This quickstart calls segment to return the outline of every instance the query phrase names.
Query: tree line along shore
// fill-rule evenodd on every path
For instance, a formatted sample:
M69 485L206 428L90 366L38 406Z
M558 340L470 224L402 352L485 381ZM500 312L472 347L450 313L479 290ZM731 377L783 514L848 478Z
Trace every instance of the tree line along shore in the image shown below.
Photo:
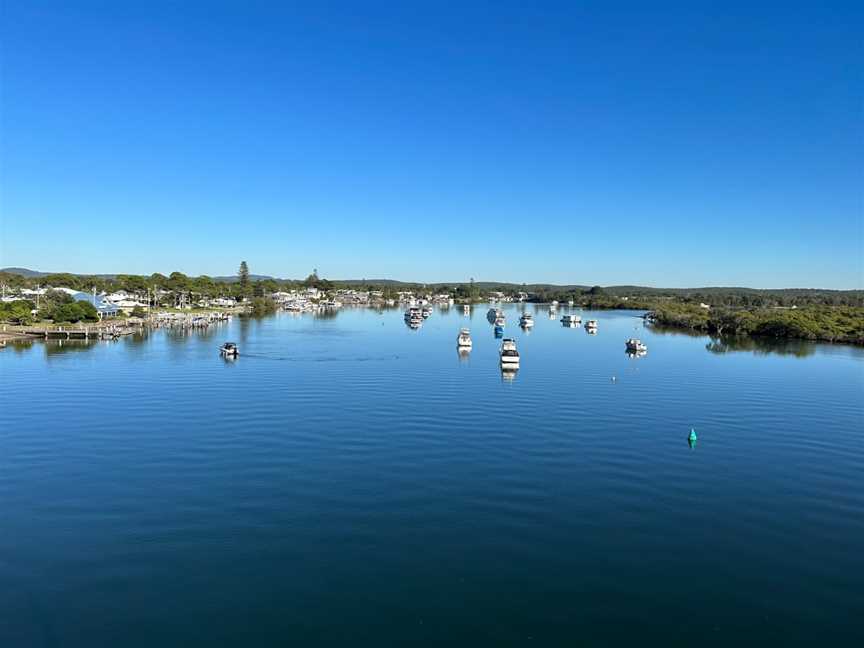
M367 303L372 306L394 305L405 294L449 294L457 303L478 303L492 300L537 303L556 301L590 309L626 309L647 311L646 319L657 326L705 333L718 336L745 336L813 340L864 345L864 290L714 288L670 289L633 286L594 286L473 282L428 284L373 280L338 281L320 278L316 271L299 280L253 277L244 261L235 277L212 278L207 276L190 277L182 273L142 275L82 275L66 273L30 276L13 272L0 272L0 281L4 294L0 307L0 320L15 324L49 320L56 322L97 321L98 316L93 305L85 301L74 302L50 289L62 287L96 294L124 291L135 296L148 306L165 308L212 299L229 299L244 304L244 313L261 316L277 309L271 296L281 291L314 289L327 298L346 293L374 295ZM14 298L35 290L42 290L38 312L30 298ZM142 316L148 311L142 307L125 315Z

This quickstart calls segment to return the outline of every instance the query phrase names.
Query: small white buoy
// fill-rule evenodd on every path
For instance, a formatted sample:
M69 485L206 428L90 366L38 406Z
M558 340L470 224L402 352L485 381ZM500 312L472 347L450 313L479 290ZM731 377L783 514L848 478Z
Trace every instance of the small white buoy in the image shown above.
M612 382L615 382L617 380L616 377L617 376L612 376L611 379Z

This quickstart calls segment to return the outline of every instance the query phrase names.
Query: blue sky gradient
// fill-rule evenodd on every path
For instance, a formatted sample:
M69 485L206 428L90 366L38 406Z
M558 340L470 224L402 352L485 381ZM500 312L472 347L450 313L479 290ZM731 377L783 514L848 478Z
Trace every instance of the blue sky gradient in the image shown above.
M328 278L395 278L422 281L488 280L596 284L862 288L862 161L862 128L864 3L676 3L476 2L468 3L114 2L17 2L4 3L0 139L0 264L52 271L233 274L243 258L254 273L300 278L315 268Z

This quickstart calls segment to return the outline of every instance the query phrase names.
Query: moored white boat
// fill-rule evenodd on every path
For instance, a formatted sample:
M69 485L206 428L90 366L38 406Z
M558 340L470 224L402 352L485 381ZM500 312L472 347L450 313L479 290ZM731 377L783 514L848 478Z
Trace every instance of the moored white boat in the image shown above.
M502 368L518 369L520 364L520 356L516 346L515 340L508 338L503 339L499 354L500 356L500 363Z
M561 317L561 322L564 327L575 327L581 325L581 316L577 315L572 315L568 314Z
M235 358L235 357L239 356L239 351L236 344L232 342L226 342L221 345L220 350L220 354L225 357Z
M530 328L534 326L534 322L533 317L530 313L523 312L520 318L520 326L523 328Z
M631 338L626 341L626 347L628 351L636 352L639 353L643 352L647 352L647 346L639 339L635 338Z
M419 328L423 324L423 319L420 308L412 307L405 311L404 318L406 323L410 328L415 329Z
M457 337L457 347L461 349L469 349L473 346L472 340L470 334L470 329L466 328L462 328L459 333Z

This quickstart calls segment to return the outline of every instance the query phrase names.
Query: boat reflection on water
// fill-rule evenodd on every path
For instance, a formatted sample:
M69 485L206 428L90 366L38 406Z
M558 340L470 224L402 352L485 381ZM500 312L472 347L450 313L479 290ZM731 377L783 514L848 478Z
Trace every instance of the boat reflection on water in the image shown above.
M518 368L506 367L501 367L501 376L503 382L513 382L518 374Z
M647 356L647 350L634 350L628 349L624 351L628 358L641 358Z
M471 351L471 347L457 347L457 355L460 362L464 362L470 359Z

